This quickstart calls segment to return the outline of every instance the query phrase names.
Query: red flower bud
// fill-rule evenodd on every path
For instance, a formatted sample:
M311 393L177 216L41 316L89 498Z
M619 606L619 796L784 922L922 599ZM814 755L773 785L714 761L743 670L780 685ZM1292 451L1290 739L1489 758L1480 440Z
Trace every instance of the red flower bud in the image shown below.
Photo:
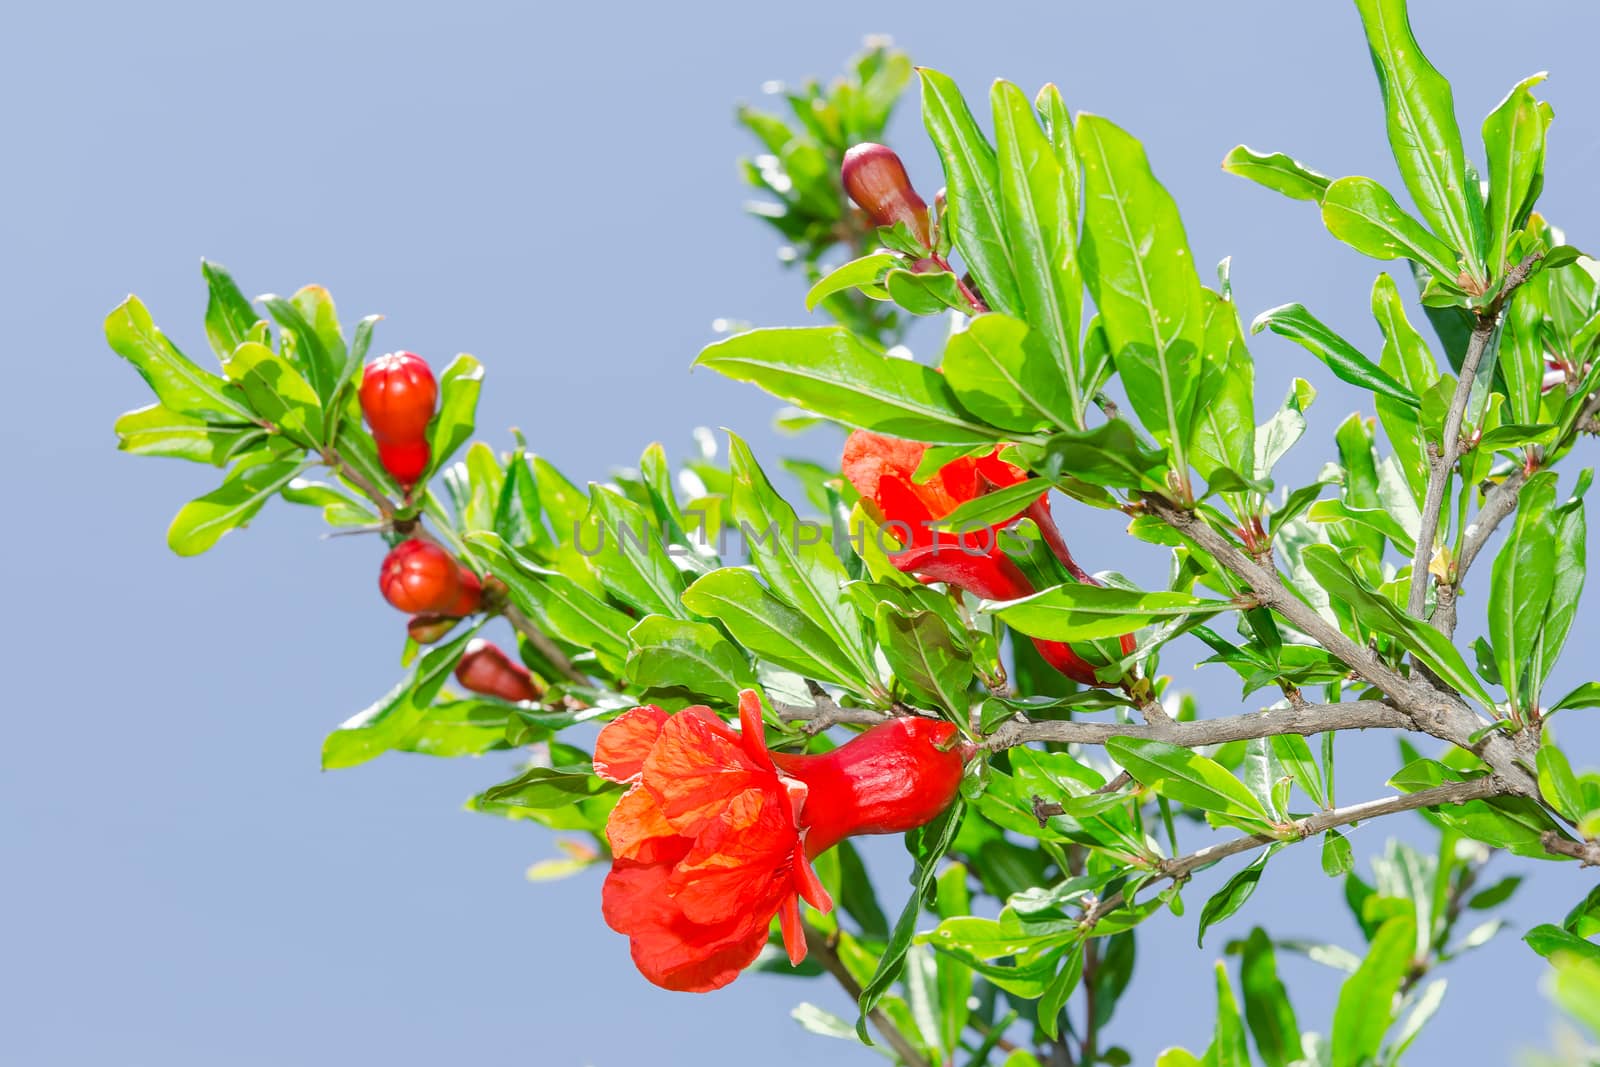
M708 991L730 983L760 953L771 918L777 914L791 962L798 964L807 954L798 903L802 899L826 913L833 905L809 861L849 835L902 832L930 822L954 800L971 747L959 743L955 725L939 720L903 717L873 728L834 751L818 755L777 755L766 750L759 697L749 689L740 694L741 731L736 732L706 707L694 706L672 716L654 705L635 708L608 724L597 739L593 764L598 775L631 785L608 819L607 835L615 859L602 894L606 923L630 938L634 962L650 981L669 990Z
M924 247L931 248L932 243L927 205L912 186L902 161L894 151L881 144L861 143L849 149L842 160L841 175L845 189L853 201L879 226L891 226L903 221L910 231Z
M483 639L474 639L469 644L455 671L455 677L461 685L470 691L514 702L537 700L542 692L526 668L510 659L499 647Z
M431 645L442 639L460 622L459 618L434 612L425 612L413 616L408 622L407 631L410 638L419 645Z
M446 613L457 618L463 617L477 613L481 607L483 586L476 574L464 565L459 570L460 592L452 605Z
M380 463L402 488L408 490L419 481L427 469L431 458L431 447L425 439L396 443L379 439L376 446Z
M417 354L402 351L381 356L366 367L359 395L364 416L375 438L397 444L409 444L423 439L434 414L438 396L438 387L429 365Z
M450 555L436 544L411 538L391 550L384 560L380 572L380 590L387 601L398 609L409 614L428 612L444 613L454 609L462 596L461 567Z

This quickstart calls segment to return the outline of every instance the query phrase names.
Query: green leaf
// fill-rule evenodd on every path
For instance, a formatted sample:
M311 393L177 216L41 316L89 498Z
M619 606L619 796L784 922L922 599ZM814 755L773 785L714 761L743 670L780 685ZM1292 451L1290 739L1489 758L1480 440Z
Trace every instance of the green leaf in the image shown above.
M739 690L756 686L756 674L742 652L712 625L659 615L650 615L640 621L628 634L630 649L625 673L631 684L646 689L684 690L698 697L732 705L737 702Z
M1389 139L1394 158L1422 217L1451 247L1464 254L1475 276L1482 276L1481 259L1484 249L1484 220L1459 133L1450 85L1422 53L1412 33L1404 0L1356 0L1384 97Z
M344 367L343 342L338 337L336 324L331 339L325 329L319 329L319 323L306 317L305 310L317 311L316 302L302 301L299 292L290 300L270 293L257 298L292 342L293 357L319 397L325 401L332 397ZM337 351L328 344L329 340L337 343ZM331 316L331 301L326 305Z
M1207 1055L1207 1063L1219 1067L1251 1067L1244 1029L1224 964L1219 960L1214 966L1217 998L1214 1038Z
M1347 839L1338 830L1330 830L1324 834L1321 856L1321 865L1324 873L1329 877L1334 878L1346 875L1354 868L1353 850Z
M303 447L316 447L323 439L322 402L312 387L293 365L265 345L251 340L240 344L225 362L225 369L230 379L239 384L257 415L279 427Z
M991 308L1020 318L1024 316L1013 264L1013 253L1007 242L996 154L974 119L958 88L948 76L927 68L918 68L922 89L922 112L924 123L943 163L955 247Z
M1028 325L997 312L975 317L966 328L949 336L942 360L943 372L961 406L990 424L1003 429L1029 432L1043 428L1069 425L1074 400L1064 388L1059 369L1029 338Z
M1101 117L1080 113L1075 138L1084 162L1086 207L1083 249L1085 271L1112 354L1135 412L1157 441L1174 449L1173 466L1182 473L1188 469L1184 453L1200 371L1200 348L1206 334L1201 289L1175 202L1152 174L1144 149L1133 137Z
M261 319L224 267L202 259L202 272L208 287L208 300L205 316L205 328L211 347L219 360L226 361L240 344L249 339L252 330Z
M1266 1067L1286 1067L1301 1056L1302 1047L1300 1029L1285 987L1278 977L1272 940L1262 928L1256 926L1242 942L1240 978L1244 996L1244 1014L1258 1052Z
M1495 559L1488 601L1488 636L1495 653L1495 662L1511 706L1521 709L1537 695L1523 692L1523 685L1536 652L1535 646L1549 609L1554 581L1555 522L1553 514L1557 475L1551 471L1542 471L1532 476L1520 492L1514 527ZM1531 683L1536 691L1537 677Z
M621 672L628 652L626 635L635 621L564 575L540 567L505 544L497 534L480 530L467 535L467 540L478 552L478 560L508 587L513 603L529 614L543 631L580 649L591 650L605 670Z
M862 1040L871 1043L867 1028L867 1017L899 977L922 909L922 902L933 884L938 864L953 845L964 814L964 802L958 797L950 808L926 825L907 834L907 845L916 865L911 878L912 892L896 923L875 971L863 987L858 1000L859 1014L856 1029Z
M1416 919L1407 912L1385 920L1373 937L1367 954L1357 971L1343 983L1334 1016L1331 1038L1331 1067L1360 1067L1376 1057L1384 1035L1394 1018L1395 1000L1402 981L1409 970L1416 944Z
M931 611L902 612L887 602L879 602L876 615L876 631L894 678L934 701L948 712L953 721L966 725L969 701L967 693L974 672L970 654L956 645L947 624Z
M1164 487L1161 474L1168 466L1164 450L1148 448L1128 422L1119 418L1110 420L1089 430L1064 430L1053 434L1041 445L1022 445L1018 450L1030 468L1051 478L1070 478L1108 488Z
M303 471L307 465L295 458L235 469L219 488L184 505L171 523L167 538L169 547L180 556L193 556L207 551L227 532L248 523L269 499Z
M1393 636L1445 681L1492 712L1495 704L1452 642L1426 623L1408 616L1384 596L1368 590L1355 576L1333 545L1312 544L1302 550L1301 557L1306 569L1331 598L1349 606L1368 627Z
M1600 964L1600 945L1571 933L1556 925L1547 923L1534 926L1523 935L1523 940L1538 954L1552 960L1563 953L1569 953Z
M1202 910L1197 931L1197 946L1203 947L1204 934L1209 927L1235 914L1254 892L1266 865L1278 846L1273 846L1264 850L1246 866L1230 877L1224 885L1207 900Z
M962 292L959 281L952 272L941 270L918 272L896 268L889 271L884 278L885 290L892 301L913 314L925 316L941 314L949 310L957 310L965 313L971 311L971 306Z
M439 378L439 410L430 423L428 433L431 452L429 475L443 468L459 448L469 440L474 432L476 412L484 371L480 362L470 355L459 353L446 368Z
M1107 753L1136 780L1171 800L1231 818L1265 822L1269 816L1249 790L1219 763L1187 748L1146 738L1114 737L1106 742Z
M855 1032L848 1021L809 1002L802 1002L790 1011L790 1016L808 1032L822 1036L845 1040L852 1042L857 1040Z
M179 458L222 466L232 457L265 437L265 431L253 424L212 424L203 419L174 412L157 403L123 414L114 425L119 450L134 454Z
M993 610L1004 622L1029 635L1067 642L1119 637L1161 619L1199 614L1210 615L1230 607L1229 602L1205 599L1177 591L1144 592L1112 586L1099 586L1073 582L1063 584L1022 599L1007 602Z
M1379 260L1409 259L1421 263L1446 284L1456 287L1459 270L1457 253L1426 230L1416 219L1406 213L1382 185L1367 177L1354 176L1338 179L1326 189L1322 202L1322 220L1330 233L1360 253Z
M939 1017L941 1047L950 1051L960 1047L961 1036L971 1016L969 1001L972 995L973 970L949 953L937 953L935 962L940 1010ZM938 876L935 885L935 906L940 917L964 916L971 912L971 899L967 884L968 872L964 864L954 863Z
M1291 198L1319 202L1332 179L1307 167L1300 162L1282 153L1260 153L1244 145L1239 145L1229 151L1222 161L1222 170L1251 180Z
M661 533L642 506L601 485L591 489L591 519L597 524L599 545L591 552L585 550L590 566L608 593L642 613L681 617L686 614L680 600L684 584L683 574L674 564L661 543Z
M859 679L876 680L876 669L860 617L842 591L850 576L829 542L830 529L816 522L801 524L793 508L778 495L743 439L729 434L732 512L749 550L750 559L775 596L797 609L821 628L854 665Z
M1565 755L1546 736L1536 755L1539 790L1544 800L1564 817L1575 822L1587 815L1590 807Z
M1062 395L1062 406L1051 409L1068 413L1066 425L1081 427L1086 397L1078 351L1083 317L1083 276L1078 260L1078 164L1066 109L1053 85L1040 93L1040 108L1053 131L1061 130L1054 142L1041 130L1027 97L1013 84L998 80L991 89L1002 219L1025 319L1054 358L1054 365L1040 380L1051 381Z
M164 407L181 414L222 423L252 422L252 414L229 388L224 378L195 365L155 326L147 310L137 297L129 296L110 313L105 322L105 334L111 348L135 367Z
M972 419L960 406L948 382L933 369L909 360L893 358L843 327L752 329L707 346L695 361L733 379L754 383L779 398L851 426L933 444L970 444L998 440L998 432Z
M947 515L937 521L937 528L955 533L977 534L985 527L1003 524L1031 505L1033 501L1048 491L1043 480L1028 479L1009 486L982 494L961 504Z
M1190 436L1189 457L1191 464L1209 483L1226 469L1248 479L1255 476L1254 364L1245 345L1235 306L1209 290L1202 290L1202 301L1206 309L1205 340L1202 350L1201 373Z
M1327 806L1322 784L1322 777L1316 760L1305 737L1297 734L1273 735L1269 740L1275 757L1310 799L1321 808Z
M1600 682L1587 682L1578 686L1563 697L1548 710L1547 716L1557 711L1575 708L1585 708L1600 707Z
M1548 614L1539 640L1536 664L1531 676L1540 688L1548 679L1576 617L1586 576L1587 527L1584 500L1580 497L1562 505L1556 512L1554 538L1553 580Z
M907 261L901 256L891 252L879 251L854 259L836 268L815 283L806 295L805 303L807 311L814 311L828 296L854 288L866 290L870 295L887 297L887 293L882 287L882 276L891 269L904 265Z
M1439 379L1438 363L1419 332L1409 323L1394 280L1386 273L1380 273L1373 287L1371 299L1372 312L1385 339L1379 363L1381 369L1414 396L1423 396ZM1376 399L1376 409L1414 498L1419 501L1425 497L1429 468L1426 437L1421 428L1417 406L1379 395Z
M1547 131L1553 115L1550 105L1534 98L1530 90L1547 78L1543 71L1519 82L1483 121L1482 134L1487 157L1489 193L1487 203L1488 237L1487 266L1490 278L1498 278L1508 267L1508 246L1530 213L1542 188Z
M833 682L859 693L868 693L877 685L863 677L854 663L813 620L770 592L750 571L725 567L697 579L683 594L683 603L697 614L720 620L739 643L767 661L807 676Z
M1563 1009L1587 1027L1593 1037L1600 1037L1600 961L1574 953L1557 956L1552 962L1555 969L1554 996Z
M1414 408L1420 407L1420 399L1325 325L1300 304L1286 304L1263 312L1252 324L1251 333L1259 333L1264 327L1299 343L1329 367L1340 379Z

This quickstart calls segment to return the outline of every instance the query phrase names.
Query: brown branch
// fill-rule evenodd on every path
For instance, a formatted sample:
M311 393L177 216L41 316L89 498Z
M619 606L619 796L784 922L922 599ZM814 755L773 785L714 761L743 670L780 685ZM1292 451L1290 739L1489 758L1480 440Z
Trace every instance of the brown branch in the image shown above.
M1443 501L1452 474L1461 456L1461 429L1477 371L1498 327L1501 310L1514 291L1529 278L1544 253L1535 251L1509 270L1500 290L1488 306L1477 312L1454 394L1443 425L1442 440L1439 450L1429 447L1430 468L1414 555L1408 601L1408 613L1420 619L1424 615L1429 570L1442 516Z
M1285 825L1283 835L1249 834L1211 845L1186 855L1160 861L1156 872L1157 878L1174 880L1185 879L1195 872L1228 857L1278 842L1291 842L1309 839L1336 828L1392 814L1424 808L1465 803L1511 792L1502 781L1492 775L1462 782L1452 782L1410 794L1400 794L1322 812ZM1119 892L1103 901L1096 901L1086 912L1081 925L1090 929L1107 914L1126 903L1125 895Z
M814 703L811 707L780 705L777 710L781 722L806 722L805 733L814 735L839 724L874 725L887 721L892 717L887 713L871 709L841 707L818 686L812 690Z
M321 455L324 464L338 476L344 479L363 493L375 506L386 523L391 522L397 509L382 490L364 474L349 464L342 455L330 446L323 449Z
M1513 513L1518 504L1520 491L1527 479L1527 473L1520 466L1489 492L1473 521L1464 532L1463 544L1450 586L1440 586L1438 604L1430 621L1434 628L1448 636L1453 636L1457 620L1457 602L1468 571L1500 524Z
M1200 519L1195 513L1181 508L1155 493L1145 493L1140 497L1147 508L1249 585L1261 604L1277 612L1391 700L1397 709L1409 716L1416 729L1476 753L1511 792L1537 797L1537 784L1524 767L1523 755L1511 738L1496 730L1473 741L1484 721L1456 696L1437 689L1426 681L1403 676L1324 619L1283 583L1275 572L1258 562Z
M859 1001L863 989L843 963L833 942L819 930L808 923L802 923L807 951L838 983L852 1000ZM868 1012L868 1017L885 1040L893 1049L907 1067L933 1067L929 1062L880 1009L874 1008Z
M1541 836L1541 843L1547 853L1578 859L1582 867L1600 866L1600 841L1589 839L1582 841L1573 841L1554 831L1546 831Z
M1345 703L1271 709L1251 714L1180 722L1170 720L1141 724L1076 720L1031 722L1007 721L984 741L983 748L996 751L1032 742L1049 742L1100 745L1115 737L1147 738L1190 748L1285 734L1308 736L1335 730L1379 728L1412 729L1416 727L1409 715L1381 701L1354 701Z

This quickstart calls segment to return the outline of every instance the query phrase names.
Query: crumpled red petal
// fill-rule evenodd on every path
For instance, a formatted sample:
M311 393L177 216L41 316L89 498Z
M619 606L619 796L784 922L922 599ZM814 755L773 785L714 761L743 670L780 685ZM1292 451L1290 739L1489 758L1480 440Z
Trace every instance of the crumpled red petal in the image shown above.
M597 737L593 761L596 774L613 782L627 783L636 780L642 772L644 762L669 717L667 712L655 705L644 705L628 710L605 726Z

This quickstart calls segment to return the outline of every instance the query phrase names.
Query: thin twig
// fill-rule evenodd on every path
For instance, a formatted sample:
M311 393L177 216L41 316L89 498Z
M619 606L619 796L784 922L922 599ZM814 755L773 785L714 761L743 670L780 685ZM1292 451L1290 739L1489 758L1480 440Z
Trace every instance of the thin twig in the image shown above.
M1541 842L1546 852L1555 855L1566 856L1578 859L1583 867L1600 866L1600 841L1593 840L1573 841L1554 831L1546 831L1541 836Z
M1333 730L1380 728L1409 729L1415 725L1410 716L1381 701L1369 700L1332 704L1309 704L1302 707L1275 708L1251 714L1180 722L1171 720L1144 724L1088 721L1084 720L1027 722L1014 720L1006 722L984 741L982 748L996 751L1032 742L1073 743L1099 745L1114 737L1146 738L1191 748L1283 734L1309 736Z
M1447 636L1453 635L1457 620L1457 602L1468 571L1498 527L1517 508L1520 490L1527 480L1526 472L1519 466L1486 495L1483 505L1464 533L1463 543L1450 586L1440 586L1438 606L1430 621L1434 628Z
M808 923L802 923L807 951L839 984L852 1000L859 1001L863 989L843 963L833 942L819 930ZM901 1059L905 1067L932 1067L929 1062L880 1009L874 1008L866 1013L876 1029Z
M1286 825L1282 835L1248 834L1209 846L1187 855L1160 861L1156 873L1158 878L1174 880L1182 879L1225 858L1271 844L1309 839L1332 829L1383 816L1422 808L1459 804L1503 794L1504 786L1491 775L1466 781L1448 783L1410 794L1400 794L1322 812ZM1119 892L1089 907L1082 924L1090 929L1107 914L1126 903L1124 894Z
M1422 619L1425 608L1429 569L1439 530L1444 498L1452 474L1461 456L1461 429L1477 371L1499 325L1500 311L1515 290L1530 276L1543 253L1535 252L1525 258L1508 272L1499 292L1489 305L1477 313L1462 364L1458 381L1443 426L1442 441L1438 448L1429 447L1430 468L1413 562L1407 612Z

